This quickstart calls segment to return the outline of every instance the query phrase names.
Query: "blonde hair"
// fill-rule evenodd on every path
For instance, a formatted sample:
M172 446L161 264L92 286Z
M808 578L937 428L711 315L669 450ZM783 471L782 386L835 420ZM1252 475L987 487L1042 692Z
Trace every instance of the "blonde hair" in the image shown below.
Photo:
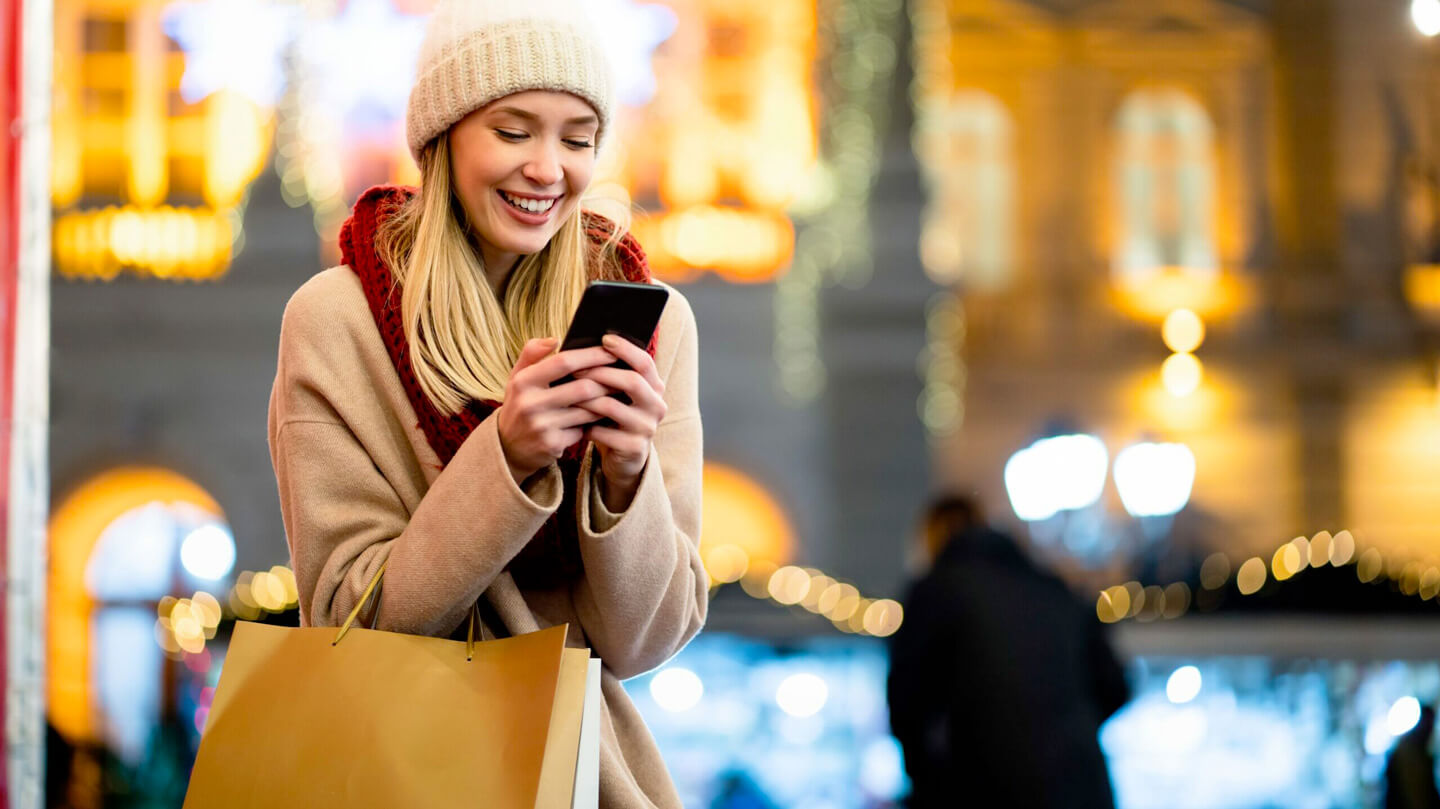
M426 145L420 157L421 181L419 191L396 209L379 228L375 247L402 289L400 309L412 366L421 390L442 414L455 415L473 400L502 400L511 369L525 342L536 337L558 337L563 334L591 277L624 279L613 249L625 232L622 223L615 223L603 242L594 245L585 230L578 204L542 251L522 257L505 282L502 298L497 296L486 279L481 255L473 244L464 210L454 193L448 139L444 133Z

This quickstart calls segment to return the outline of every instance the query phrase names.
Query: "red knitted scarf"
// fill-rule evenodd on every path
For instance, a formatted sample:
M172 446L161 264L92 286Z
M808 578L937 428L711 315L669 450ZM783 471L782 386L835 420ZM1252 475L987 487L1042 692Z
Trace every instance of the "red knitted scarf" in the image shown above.
M416 192L411 187L374 186L362 194L339 234L342 259L360 278L370 309L407 396L418 417L419 425L443 466L449 463L473 429L501 405L496 401L472 401L467 408L451 417L441 413L421 390L411 364L400 309L400 286L376 249L376 236L379 226ZM520 585L535 588L553 587L572 581L582 571L576 526L576 498L578 475L586 444L583 440L569 448L559 462L564 488L561 506L508 566ZM647 260L637 241L627 233L615 246L615 256L626 279L633 282L651 282ZM597 247L613 232L615 225L605 218L586 212L583 221L587 235ZM654 355L656 345L653 338L648 350ZM599 277L597 261L590 274Z

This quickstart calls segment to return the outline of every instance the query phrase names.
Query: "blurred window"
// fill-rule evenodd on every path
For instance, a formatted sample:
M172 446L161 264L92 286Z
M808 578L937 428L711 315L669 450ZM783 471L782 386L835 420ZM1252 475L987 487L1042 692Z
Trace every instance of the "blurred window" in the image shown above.
M1219 272L1213 233L1216 178L1213 123L1203 106L1185 93L1171 89L1149 89L1133 92L1122 105L1115 123L1116 162L1114 170L1115 222L1117 226L1113 269L1117 282L1139 282L1167 267L1209 274Z
M1003 286L1011 276L1015 233L1015 197L1016 175L1013 120L1005 106L990 94L976 90L957 91L948 105L938 107L920 120L915 143L928 193L927 207L921 239L921 256L928 273L938 283L949 284L961 281L971 288L992 289Z

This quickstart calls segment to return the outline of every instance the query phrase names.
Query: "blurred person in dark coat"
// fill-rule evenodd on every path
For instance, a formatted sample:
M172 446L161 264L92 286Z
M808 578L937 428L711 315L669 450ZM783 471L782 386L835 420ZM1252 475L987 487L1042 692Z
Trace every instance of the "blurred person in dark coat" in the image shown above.
M1384 809L1440 809L1440 798L1435 779L1435 755L1429 750L1437 714L1432 706L1426 705L1421 708L1420 717L1415 727L1400 737L1388 757L1385 772L1385 796Z
M1011 538L986 526L973 501L951 496L933 503L926 513L924 540L933 567L913 585L904 603L904 622L892 639L888 694L891 729L902 745L912 788L909 807L1002 806L1012 809L1064 807L1068 809L1113 809L1114 799L1098 737L1099 725L1129 698L1124 676L1094 612L1077 600L1062 581L1038 568Z

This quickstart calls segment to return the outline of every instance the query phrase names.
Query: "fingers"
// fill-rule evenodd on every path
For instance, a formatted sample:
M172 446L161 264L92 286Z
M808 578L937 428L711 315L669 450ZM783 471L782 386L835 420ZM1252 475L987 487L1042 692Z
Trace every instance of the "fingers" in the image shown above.
M637 373L658 393L663 393L664 386L655 368L653 359L647 351L616 335L610 334L603 338L603 346Z
M528 382L537 385L548 385L558 380L584 370L614 363L617 359L615 354L602 347L594 347L559 352L534 364L527 374Z
M511 376L533 365L541 360L553 350L559 342L556 338L537 338L526 341L512 369Z
M581 380L597 382L610 390L622 392L629 396L634 406L639 407L652 414L657 422L665 416L666 405L662 396L664 383L654 382L660 386L658 390L638 372L632 370L607 367L600 367L583 371L577 375Z

